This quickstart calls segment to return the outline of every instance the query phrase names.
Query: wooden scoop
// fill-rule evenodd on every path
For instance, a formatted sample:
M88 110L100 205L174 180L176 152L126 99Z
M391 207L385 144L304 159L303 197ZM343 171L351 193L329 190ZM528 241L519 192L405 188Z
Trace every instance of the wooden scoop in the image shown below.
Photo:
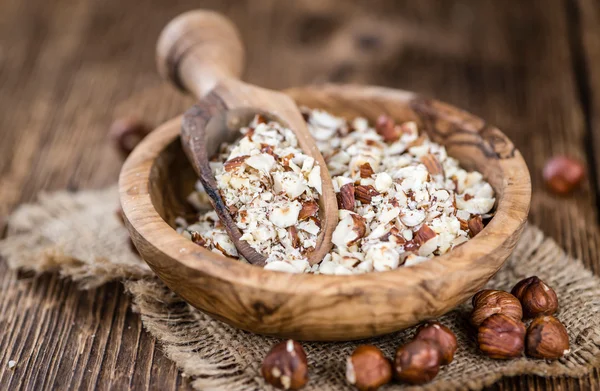
M306 255L311 265L320 262L332 247L331 238L338 219L337 201L326 164L306 126L305 122L294 101L285 94L244 83L238 79L243 67L244 51L237 30L229 20L217 13L206 11L192 11L181 15L167 25L160 36L157 46L157 60L159 72L179 88L196 96L201 101L184 114L181 135L183 148L200 179L220 219L239 252L253 265L264 265L266 258L253 249L246 241L240 240L242 236L218 190L215 178L209 166L209 159L223 142L231 142L240 137L239 128L248 122L255 113L261 113L284 124L293 130L304 153L312 157L321 168L322 192L319 201L319 216L322 227L314 250Z

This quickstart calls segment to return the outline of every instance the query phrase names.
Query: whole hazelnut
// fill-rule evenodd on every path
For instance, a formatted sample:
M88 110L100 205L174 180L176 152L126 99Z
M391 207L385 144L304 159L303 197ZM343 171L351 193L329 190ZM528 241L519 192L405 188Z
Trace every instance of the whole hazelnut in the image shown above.
M287 340L273 346L265 358L262 365L261 370L262 375L267 382L275 387L288 390L288 389L295 390L302 388L308 381L308 368L306 355L300 343L292 340Z
M526 344L526 354L532 357L546 359L557 359L569 352L569 337L565 326L556 318L552 316L539 316L532 321L527 331Z
M357 348L347 360L346 373L346 377L349 383L354 385L359 391L374 391L391 381L392 373L392 369L391 362L385 356L381 350L374 346L370 345L362 345Z
M432 380L438 374L440 363L440 353L437 345L429 340L420 339L416 339L398 348L395 355L394 366L394 371L397 378L402 381L412 384L423 384Z
M521 281L514 286L511 293L521 301L523 312L525 318L532 318L541 315L552 315L558 310L558 300L555 291L536 276L532 276Z
M565 195L571 192L579 186L585 175L585 169L582 163L574 159L564 156L557 156L548 160L543 170L543 177L546 184L549 189L556 194Z
M419 339L428 340L437 344L440 352L440 365L446 365L451 363L458 346L456 337L452 331L447 327L438 322L431 321L423 324L417 329L414 339Z
M514 319L502 314L494 314L483 321L478 330L478 342L480 350L486 355L491 358L498 359L508 359L521 356L524 348L524 342L526 330L524 324L519 320Z
M138 118L133 116L129 116L118 119L114 121L110 128L108 135L111 142L114 146L124 157L128 156L131 152L141 141L145 137L150 133L152 129Z
M473 325L477 327L480 326L483 321L492 315L497 314L503 314L515 320L521 321L522 317L522 309L521 304L517 298L511 294L507 292L496 290L482 290L475 295L472 300L473 308L471 315L471 321Z

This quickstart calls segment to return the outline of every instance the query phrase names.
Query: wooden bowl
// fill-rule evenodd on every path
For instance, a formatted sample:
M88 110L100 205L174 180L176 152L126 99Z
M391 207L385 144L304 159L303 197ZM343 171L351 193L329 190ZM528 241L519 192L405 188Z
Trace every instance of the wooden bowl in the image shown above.
M444 103L421 98L409 92L374 87L328 86L290 89L286 92L300 105L323 109L344 117L364 116L374 121L383 112L399 121L416 120L433 140L446 146L449 154L458 159L464 168L481 172L496 192L496 214L482 232L470 241L446 254L420 264L391 271L344 276L297 274L269 271L210 252L179 235L173 227L175 218L192 212L185 199L192 190L196 178L182 151L179 138L180 118L173 119L157 129L137 147L124 164L119 183L121 201L130 234L142 257L165 283L191 305L233 326L256 333L305 340L353 340L390 333L442 315L468 299L494 275L513 250L526 221L530 204L531 189L529 172L521 155L505 135L479 118Z

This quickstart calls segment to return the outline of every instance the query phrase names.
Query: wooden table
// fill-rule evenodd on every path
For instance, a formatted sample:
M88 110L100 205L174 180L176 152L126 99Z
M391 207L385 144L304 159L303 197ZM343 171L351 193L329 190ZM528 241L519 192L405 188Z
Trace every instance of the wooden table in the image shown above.
M531 219L575 257L582 258L590 269L600 274L598 215L600 176L600 7L598 0L464 0L375 1L289 0L188 0L144 2L117 0L78 1L72 0L0 0L0 228L5 225L7 214L22 202L32 201L40 190L92 188L115 183L121 162L104 138L111 121L119 115L136 113L155 125L184 110L190 103L160 81L154 67L154 45L160 29L179 12L201 6L225 12L239 25L248 48L247 81L274 88L324 81L367 83L414 90L464 107L496 124L509 135L525 156L531 171L534 190ZM0 389L144 389L168 390L190 387L142 327L139 317L130 311L130 301L118 282L83 293L76 285L51 274L37 278L12 272L0 261ZM589 169L589 181L571 198L558 198L544 190L540 173L546 159L555 154L567 154L582 160ZM493 389L590 389L600 387L599 371L583 379L546 379L530 376L503 379ZM7 369L8 359L18 363L15 369Z

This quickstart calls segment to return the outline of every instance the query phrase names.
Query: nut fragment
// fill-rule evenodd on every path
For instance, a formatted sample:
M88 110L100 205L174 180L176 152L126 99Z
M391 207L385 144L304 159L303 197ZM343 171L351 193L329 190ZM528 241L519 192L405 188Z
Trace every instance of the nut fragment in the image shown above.
M454 355L458 347L456 337L452 331L447 327L438 322L432 321L422 324L417 330L414 339L419 339L428 340L437 344L439 348L440 356L440 364L445 365L450 364L453 360Z
M400 138L402 134L402 130L396 126L394 120L389 117L385 115L380 115L377 120L375 126L376 131L381 135L385 142L395 142Z
M108 135L111 142L119 151L124 156L129 155L134 148L140 143L142 139L150 133L152 129L138 118L133 116L129 116L118 119L114 121L110 128Z
M543 171L543 176L548 188L556 194L565 195L573 191L579 186L585 175L585 169L582 163L574 159L564 156L557 156L547 161Z
M355 188L353 183L349 183L344 185L340 188L340 192L338 194L338 203L339 209L344 209L353 211L355 206Z
M290 237L291 243L293 248L299 248L301 243L300 242L300 238L299 238L297 230L295 226L291 226L287 228L287 231Z
M365 219L361 216L357 214L352 214L351 216L353 223L353 230L356 234L357 238L352 242L350 243L352 244L356 242L360 239L364 237L366 233L366 224Z
M557 359L569 352L569 337L565 326L556 318L552 316L539 316L532 321L527 331L526 344L526 349L527 355L537 358L548 359Z
M202 246L206 246L206 242L202 236L201 235L201 234L196 231L192 231L191 234L191 240L196 244Z
M298 218L299 220L303 220L316 215L319 209L319 204L315 201L311 201L307 202L303 202L302 204L302 208L299 213Z
M521 356L524 348L524 342L526 329L524 324L520 320L516 320L505 315L498 313L486 318L478 329L478 342L480 350L486 355L491 358L498 359L509 359Z
M471 323L475 326L480 326L484 320L495 314L502 314L516 321L520 321L522 318L522 311L521 304L517 298L511 294L507 292L495 290L482 290L475 295L472 300L473 308L471 315Z
M532 276L521 281L514 286L511 293L521 301L523 312L525 318L531 318L540 315L552 315L558 310L558 299L555 291L536 276Z
M360 391L374 391L391 381L392 373L392 367L390 361L386 358L381 350L374 346L370 345L362 345L357 348L347 360L346 371L346 377L349 383L353 385Z
M413 240L417 248L436 236L436 233L426 224L422 224L418 231L416 233Z
M477 234L483 230L483 223L482 219L480 215L477 215L469 220L467 224L467 226L469 230L469 236L472 237L476 236Z
M433 155L430 153L423 155L420 159L423 164L424 164L428 171L431 175L442 175L443 173L443 168L441 164L437 158Z
M226 172L230 172L235 170L243 164L249 157L248 155L244 155L242 156L238 156L224 162L224 169Z
M299 343L292 340L287 340L275 345L266 356L261 367L261 372L264 379L270 384L280 389L293 390L299 389L307 383L308 379L308 368L306 355L302 347Z
M365 204L369 204L372 198L381 194L371 185L356 185L355 188L355 199Z
M374 173L374 172L371 166L368 162L366 162L360 166L360 177L363 178L370 178Z
M432 380L438 374L440 363L440 353L436 344L428 340L420 339L416 339L398 348L395 355L394 366L394 371L397 378L411 384L423 384Z

